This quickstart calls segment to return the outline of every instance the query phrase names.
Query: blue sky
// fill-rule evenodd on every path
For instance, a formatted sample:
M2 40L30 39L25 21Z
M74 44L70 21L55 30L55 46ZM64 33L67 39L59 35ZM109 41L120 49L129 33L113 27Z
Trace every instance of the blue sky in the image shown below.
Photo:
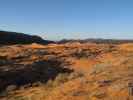
M89 38L104 38L125 39L133 39L133 0L0 0L0 29L3 30L22 32L30 34L34 34L39 35L47 39L57 40L65 38L82 38L80 39Z

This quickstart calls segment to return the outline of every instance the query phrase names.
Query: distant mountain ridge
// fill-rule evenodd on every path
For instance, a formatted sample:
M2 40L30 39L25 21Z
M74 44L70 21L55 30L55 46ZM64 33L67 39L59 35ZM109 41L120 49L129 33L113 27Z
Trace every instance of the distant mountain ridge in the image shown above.
M14 32L4 31L0 31L0 44L3 45L19 44L28 44L35 43L44 44L55 43L53 41L45 40L44 41L41 37L34 35L30 35L22 33Z
M88 43L93 43L102 44L100 43L107 44L115 44L128 43L133 43L133 40L123 39L100 39L96 38L98 39L89 38L87 39L82 39L84 40L80 39L64 39L60 41L58 41L59 44L70 43L77 42L81 43L85 43L90 42Z

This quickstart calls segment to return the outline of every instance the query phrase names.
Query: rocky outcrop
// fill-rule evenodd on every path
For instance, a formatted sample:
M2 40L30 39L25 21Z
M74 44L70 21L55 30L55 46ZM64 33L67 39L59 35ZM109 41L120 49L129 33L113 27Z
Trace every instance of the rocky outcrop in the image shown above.
M41 37L37 36L28 35L23 33L12 32L4 31L0 31L0 43L1 45L5 45L6 43L6 45L17 44L29 44L33 43L46 44L53 43L53 41L43 40Z

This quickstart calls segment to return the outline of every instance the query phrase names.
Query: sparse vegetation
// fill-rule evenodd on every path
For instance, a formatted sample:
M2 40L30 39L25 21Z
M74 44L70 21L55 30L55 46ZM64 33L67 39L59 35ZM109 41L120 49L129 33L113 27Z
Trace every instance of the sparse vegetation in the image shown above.
M17 45L3 46L0 50L0 100L93 100L97 100L101 99L106 100L125 100L128 96L128 90L127 83L132 80L133 73L132 70L133 61L132 57L133 49L132 45L130 45L130 51L125 48L125 45L107 44L82 43L70 44L72 45L65 44L47 45L47 46L37 44L27 45ZM120 99L114 99L118 97Z

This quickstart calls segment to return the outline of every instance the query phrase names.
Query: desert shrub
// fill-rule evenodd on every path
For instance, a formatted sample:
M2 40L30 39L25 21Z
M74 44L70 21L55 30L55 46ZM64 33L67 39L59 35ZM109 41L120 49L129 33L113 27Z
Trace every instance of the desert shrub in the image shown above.
M88 58L89 54L85 51L81 49L82 50L78 50L73 53L72 56L78 58Z
M105 71L105 69L110 67L112 64L111 62L107 62L105 63L97 64L92 68L94 69L90 70L90 74L98 74Z
M74 72L70 74L68 78L70 79L68 80L70 80L82 77L84 76L84 74L80 72Z
M51 80L48 80L48 81L45 85L46 88L49 87L47 88L52 87L53 83L53 80L49 79Z
M13 91L17 89L17 86L15 85L9 85L8 87L7 85L6 91L9 92Z
M102 91L97 91L99 90L95 91L92 95L94 97L98 99L102 99L106 97L106 93Z
M74 72L70 74L68 73L62 73L57 76L54 80L49 80L46 84L46 86L50 88L50 87L54 87L59 86L59 85L71 80L81 77L85 76L84 75L84 74L76 72Z
M32 83L33 88L34 87L37 87L43 85L43 83L39 81Z
M68 81L68 78L69 74L67 73L61 73L63 74L59 74L54 80L49 80L46 84L47 87L55 87L59 85L64 83L64 82Z
M72 91L71 95L74 96L84 96L88 95L88 92L84 91Z
M1 66L4 65L10 64L8 58L7 60L7 56L1 56L0 54L0 64Z
M1 91L3 92L0 92L0 97L5 97L9 94L5 91Z
M9 100L31 100L27 97L19 96L17 96L11 99Z

